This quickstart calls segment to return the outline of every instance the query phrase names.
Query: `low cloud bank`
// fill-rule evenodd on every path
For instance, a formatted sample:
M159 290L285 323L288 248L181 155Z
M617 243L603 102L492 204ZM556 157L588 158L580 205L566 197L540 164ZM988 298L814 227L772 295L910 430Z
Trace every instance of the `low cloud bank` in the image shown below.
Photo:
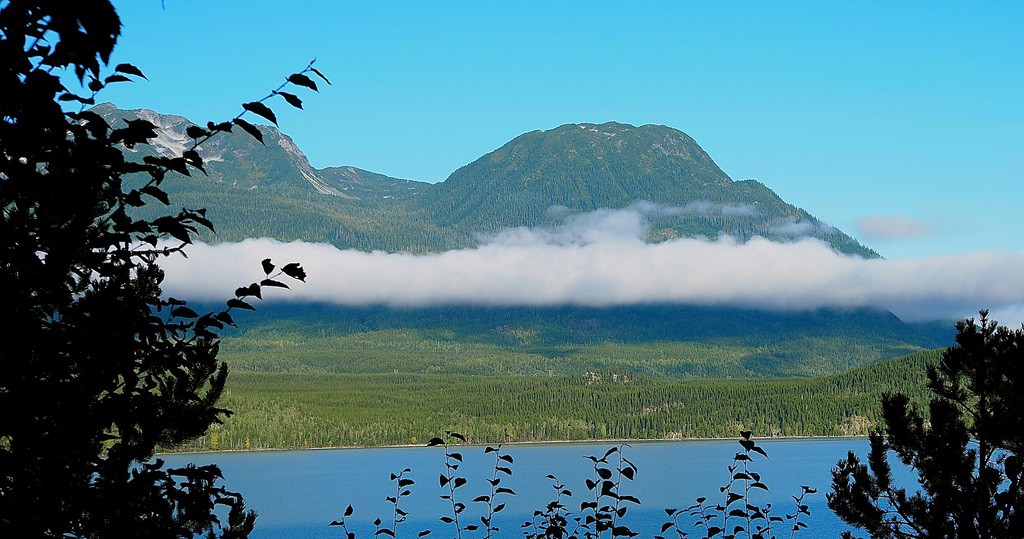
M977 252L955 256L899 260L867 259L835 253L828 244L812 238L781 244L757 238L741 244L727 237L716 241L687 238L649 245L642 241L647 219L635 210L602 210L574 217L556 230L515 228L489 238L477 248L422 255L341 250L329 245L256 239L216 245L196 244L188 249L189 258L173 257L160 263L168 275L163 287L168 295L195 300L225 300L237 286L261 279L260 260L270 257L279 265L298 260L308 272L307 283L294 285L291 291L273 291L272 298L293 301L319 301L347 305L386 304L400 307L450 303L517 305L571 305L600 306L660 302L792 310L828 307L875 307L890 310L905 320L951 319L976 315L978 308L990 308L998 321L1015 327L1024 317L1024 253Z
M933 233L932 227L921 221L900 216L876 216L858 219L855 224L861 234L869 239L890 240L895 239L918 238Z

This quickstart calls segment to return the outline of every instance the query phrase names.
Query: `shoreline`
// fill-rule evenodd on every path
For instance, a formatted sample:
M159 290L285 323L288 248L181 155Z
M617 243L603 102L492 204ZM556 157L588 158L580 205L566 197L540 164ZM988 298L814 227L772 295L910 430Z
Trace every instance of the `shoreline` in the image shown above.
M456 444L457 447L483 447L500 445L506 447L542 445L587 444L623 444L654 443L732 441L740 438L736 437L680 438L622 439L553 440L509 442L499 444L475 443ZM374 446L341 446L298 448L263 448L160 452L154 453L152 458L170 455L202 455L226 453L227 454L283 451L312 451L337 450L382 449L420 448L429 447L424 443L415 444L382 445ZM766 441L809 440L867 439L869 437L860 435L844 436L828 436L794 435L759 438L753 435L751 439L760 442Z

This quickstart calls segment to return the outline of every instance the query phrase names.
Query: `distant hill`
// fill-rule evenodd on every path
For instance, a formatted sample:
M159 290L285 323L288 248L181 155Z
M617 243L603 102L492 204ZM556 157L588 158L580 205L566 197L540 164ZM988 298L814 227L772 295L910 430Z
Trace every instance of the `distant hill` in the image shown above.
M878 255L837 229L824 224L805 211L784 202L767 187L753 180L732 181L690 136L666 126L608 124L569 124L551 130L529 132L454 172L446 181L436 184L398 179L352 167L313 168L291 139L273 127L261 126L265 145L242 132L219 135L200 149L210 174L168 179L165 184L174 205L206 208L217 228L216 236L202 235L204 241L235 241L251 237L327 242L342 248L419 252L438 251L476 246L479 233L519 226L556 226L569 216L601 208L622 209L643 201L654 203L645 211L652 225L648 240L654 242L681 236L715 237L724 233L743 240L758 236L781 242L808 236L823 239L840 252L874 258ZM125 111L105 103L93 109L109 120L144 118L158 125L162 135L151 145L125 151L139 160L147 153L172 154L190 142L184 131L192 123L186 118L143 110Z
M452 305L420 308L346 307L322 304L269 303L254 312L238 313L241 329L226 330L221 354L235 369L276 372L387 373L440 373L486 375L490 376L581 373L591 371L628 371L660 378L740 378L821 376L845 372L871 363L952 344L950 339L937 341L885 311L865 309L772 312L732 308L673 305L642 305L601 308L579 307L493 307Z

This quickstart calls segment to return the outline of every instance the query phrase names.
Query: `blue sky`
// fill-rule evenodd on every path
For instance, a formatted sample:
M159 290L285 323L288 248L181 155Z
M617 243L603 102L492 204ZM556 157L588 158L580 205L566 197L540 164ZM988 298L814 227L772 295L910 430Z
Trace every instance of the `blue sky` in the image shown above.
M316 167L350 165L393 176L434 182L524 132L578 121L668 125L691 134L732 178L761 180L785 199L849 233L888 258L919 258L984 251L1024 252L1022 205L1024 188L1024 2L774 3L649 2L640 7L624 2L519 3L283 2L207 0L115 0L125 27L113 62L132 62L143 70L150 80L109 88L100 98L124 108L150 108L201 122L231 118L242 102L257 98L313 58L334 84L317 95L302 93L307 110L291 112L283 101L276 106L282 130L294 138Z

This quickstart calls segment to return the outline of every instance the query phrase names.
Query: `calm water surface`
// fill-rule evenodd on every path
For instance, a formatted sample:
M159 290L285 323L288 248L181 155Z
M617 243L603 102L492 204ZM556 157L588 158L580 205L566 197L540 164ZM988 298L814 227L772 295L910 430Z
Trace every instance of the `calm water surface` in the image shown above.
M407 477L416 481L410 496L402 499L401 507L410 513L408 521L398 525L398 537L415 537L420 530L434 530L430 537L451 537L451 526L438 521L436 517L451 513L442 500L438 477L444 470L443 448L397 448L279 451L170 455L162 457L171 465L216 463L222 468L228 489L243 493L248 507L259 512L253 539L296 537L344 539L343 530L327 523L339 518L350 503L356 512L347 521L360 538L373 538L373 520L378 517L389 524L394 514L385 497L395 495L396 484L389 481L389 475L410 467ZM648 538L658 533L665 518L664 508L686 508L702 495L718 503L720 487L728 483L728 466L740 446L736 441L688 441L680 442L635 442L623 454L640 469L634 481L623 488L623 493L638 497L643 505L630 508L624 523ZM754 503L772 502L775 514L793 513L793 495L799 494L801 484L819 489L805 500L812 510L808 529L796 535L803 538L836 537L846 528L827 508L825 496L830 484L830 469L852 449L862 458L869 451L866 439L797 439L757 441L769 454L769 460L756 455L752 468L772 490L769 494L758 492ZM552 481L544 476L554 474L574 495L565 506L578 511L580 502L593 499L583 480L594 475L587 455L602 456L611 443L567 443L505 446L502 451L514 457L513 476L502 480L502 485L515 490L517 497L503 496L507 508L500 513L500 537L522 537L520 525L553 498ZM466 461L457 474L470 480L456 495L469 506L463 514L477 523L486 506L468 501L488 492L495 455L483 453L484 447L459 447ZM777 536L789 537L788 531Z

